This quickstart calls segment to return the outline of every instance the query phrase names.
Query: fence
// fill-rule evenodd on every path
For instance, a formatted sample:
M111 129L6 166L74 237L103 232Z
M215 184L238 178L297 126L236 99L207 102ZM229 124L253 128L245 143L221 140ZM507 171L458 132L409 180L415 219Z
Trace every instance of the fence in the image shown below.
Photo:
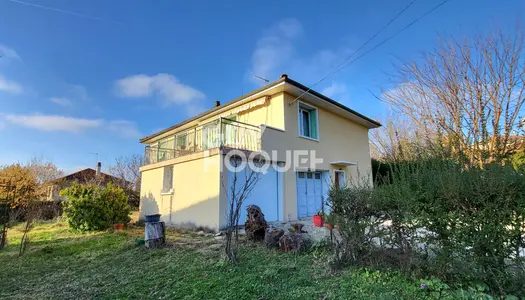
M146 146L144 154L144 165L151 164L206 150L222 147L226 147L243 150L256 151L260 150L260 127L228 119L222 118L179 133L171 137L163 139L155 144Z

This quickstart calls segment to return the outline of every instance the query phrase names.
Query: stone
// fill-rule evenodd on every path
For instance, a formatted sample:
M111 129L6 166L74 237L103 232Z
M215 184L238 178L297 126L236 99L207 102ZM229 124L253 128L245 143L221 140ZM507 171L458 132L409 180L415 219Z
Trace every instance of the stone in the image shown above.
M254 241L260 241L264 240L265 235L268 225L265 219L264 220L264 215L262 211L259 206L253 205L249 205L247 208L247 220L245 223L245 232L248 239Z
M298 223L294 223L291 225L293 229L293 232L298 233L308 233L305 231L303 231L304 224Z
M223 246L220 244L212 244L208 246L208 249L215 251L217 251L221 249L222 249Z
M269 227L268 227L266 231L264 240L265 244L268 248L277 248L279 243L280 238L284 235L284 230L271 226Z

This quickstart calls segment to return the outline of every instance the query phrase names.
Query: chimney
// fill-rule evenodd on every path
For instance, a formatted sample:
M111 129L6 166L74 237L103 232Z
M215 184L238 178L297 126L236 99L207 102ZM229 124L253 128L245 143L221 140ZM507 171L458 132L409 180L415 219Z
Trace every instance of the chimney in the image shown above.
M97 163L96 172L96 176L99 176L101 172L101 162L99 162Z
M220 106L221 102L220 104L220 101L215 101L215 103L214 107L216 107Z

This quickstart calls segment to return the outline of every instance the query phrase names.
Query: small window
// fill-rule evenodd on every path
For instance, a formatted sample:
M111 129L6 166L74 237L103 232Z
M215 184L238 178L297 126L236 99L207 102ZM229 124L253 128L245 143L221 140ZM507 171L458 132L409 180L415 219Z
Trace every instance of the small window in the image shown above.
M299 102L299 136L306 137L314 139L318 139L318 110L311 106Z
M172 192L173 186L173 166L165 166L163 171L163 184L162 193L167 193Z
M304 172L299 172L298 175L299 178L304 178L305 177Z
M311 172L307 172L307 179L312 179L312 177L313 177Z
M321 174L319 173L315 173L315 179L321 179Z

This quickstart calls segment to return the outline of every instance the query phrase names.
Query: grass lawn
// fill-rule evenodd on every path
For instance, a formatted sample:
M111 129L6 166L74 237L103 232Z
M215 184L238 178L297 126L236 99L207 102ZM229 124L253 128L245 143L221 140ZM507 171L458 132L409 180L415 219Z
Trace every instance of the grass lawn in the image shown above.
M159 250L147 250L142 246L135 246L135 238L143 235L143 228L132 227L120 233L105 232L93 234L80 234L70 231L65 223L48 222L40 224L30 233L31 245L23 257L17 257L21 234L21 225L11 229L8 234L9 244L0 254L0 299L205 299L420 299L426 296L416 283L398 275L362 270L348 270L336 275L330 274L326 262L326 254L314 251L303 255L284 254L256 245L242 245L239 264L232 266L220 260L222 252L214 238L168 231L168 246Z

